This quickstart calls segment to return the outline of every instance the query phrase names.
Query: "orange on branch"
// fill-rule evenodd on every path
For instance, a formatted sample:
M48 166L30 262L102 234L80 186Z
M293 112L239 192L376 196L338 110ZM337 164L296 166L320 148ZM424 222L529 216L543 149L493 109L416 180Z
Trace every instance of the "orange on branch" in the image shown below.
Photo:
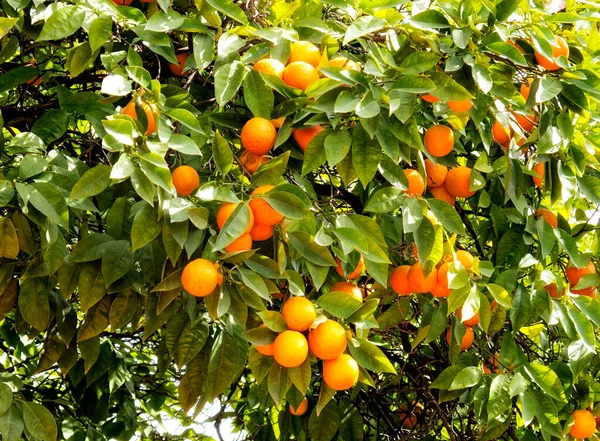
M241 141L244 148L251 153L261 156L266 154L274 147L277 134L275 128L271 122L265 118L255 117L247 121L242 128L241 137Z
M243 150L243 151L238 158L239 161L242 165L245 171L251 175L263 164L269 161L269 157L262 155L257 155L248 151L249 150Z
M408 182L408 189L403 192L412 197L416 196L420 196L424 193L425 189L425 182L423 178L420 173L416 170L410 169L404 169L403 171L406 178Z
M309 64L316 69L319 65L321 58L321 54L318 48L313 44L309 42L303 41L292 43L290 51L290 56L288 62L290 64L296 62L304 62Z
M442 99L438 98L431 94L426 94L421 96L421 98L425 101L431 103L440 102L441 100Z
M410 284L408 278L408 274L411 268L411 265L402 265L395 268L392 272L390 276L390 286L397 294L402 296L409 295L413 292Z
M408 280L410 288L413 292L422 293L427 293L432 291L438 283L437 278L437 269L433 268L429 274L425 276L421 263L418 262L412 265L408 273Z
M552 283L545 286L545 289L551 297L556 298L562 297L563 296L565 292L565 288L564 287L560 294L558 292L558 288L556 284Z
M463 320L462 313L462 308L461 308L457 311L457 315L466 326L471 327L478 325L480 322L480 318L478 312L476 312L472 317Z
M438 283L431 291L431 294L435 297L441 298L446 297L447 297L451 294L452 290L446 287L445 287Z
M301 296L296 296L288 299L284 304L282 310L282 314L286 322L289 329L296 331L307 331L309 328L316 318L316 310L314 305L308 298Z
M452 110L458 113L464 113L469 112L469 111L473 106L472 102L469 100L461 100L459 101L448 101L447 104Z
M300 416L305 414L308 409L308 399L305 397L300 404L299 404L297 408L294 408L290 402L289 406L289 409L291 414L295 416Z
M283 75L283 80L287 85L304 91L312 84L319 79L319 73L316 68L312 66L312 65L302 61L297 61L291 63L286 66Z
M492 136L493 140L504 147L508 147L512 135L512 131L510 128L506 128L501 124L499 120L495 120L491 128Z
M311 140L319 133L323 131L322 126L318 125L300 129L292 129L292 137L296 142L304 153L306 149Z
M468 198L474 195L475 191L470 191L471 168L464 166L459 166L449 170L444 184L448 192L451 196L463 198Z
M187 264L182 272L181 281L185 290L192 295L198 297L203 297L209 295L214 291L218 284L219 276L217 269L213 263L206 259L201 258L192 261Z
M456 260L460 262L463 266L465 269L470 270L474 262L474 258L472 254L465 250L459 250L457 251L456 252Z
M518 114L513 112L515 119L523 131L527 133L531 132L532 130L538 122L538 119L533 114L525 115Z
M308 336L308 342L311 352L317 357L323 360L329 360L339 357L345 350L347 346L347 339L346 330L337 322L329 319L320 324L314 329L310 330Z
M277 76L277 77L282 78L285 67L281 62L275 59L266 58L258 61L253 65L253 70Z
M326 360L323 365L323 378L326 384L331 388L335 390L346 390L352 387L357 383L359 374L359 368L357 363L350 355L342 354L337 358L330 360Z
M252 249L252 238L249 233L245 233L236 239L231 243L224 248L227 253L231 253L245 251Z
M418 419L418 415L422 414L424 409L420 403L416 403L413 407L411 415L409 411L407 403L403 403L399 408L400 411L399 416L402 423L402 427L409 429L413 429L417 425Z
M554 228L558 228L558 220L556 215L551 211L545 208L541 208L536 211L535 215L536 219L537 219L541 217L545 217L544 218L548 224Z
M363 299L362 292L358 286L352 283L346 282L337 282L330 288L330 292L341 292L345 293L349 295L358 301L362 303Z
M454 135L453 131L450 127L443 125L434 125L428 128L424 136L424 145L429 154L435 157L444 157L452 151L454 144Z
M263 241L268 239L272 237L274 233L274 226L272 225L258 224L257 222L250 231L250 234L253 241Z
M308 355L308 344L304 335L297 331L291 330L286 330L278 335L273 343L274 347L273 355L277 363L283 367L292 368L299 366L305 361Z
M147 128L145 134L147 136L153 134L156 130L156 123L154 113L154 107L148 103L142 100L142 108L146 116L147 124ZM137 121L138 119L134 100L132 100L122 109L121 113L129 116L133 119Z
M520 87L520 93L526 101L528 98L530 93L531 87L531 82L527 83L522 83Z
M284 216L271 207L260 195L269 192L275 187L271 185L264 185L256 188L250 195L254 197L250 201L249 206L254 215L255 223L265 225L275 225L283 220Z
M553 54L553 59L551 60L547 58L539 52L535 51L534 54L537 61L540 66L547 70L553 71L562 68L556 63L556 59L560 56L569 57L569 47L567 41L559 35L556 39L556 43L551 45Z
M596 421L594 415L589 411L585 409L580 409L574 411L572 415L573 420L573 424L570 429L569 433L572 437L581 439L591 437L596 431Z
M229 217L237 207L238 203L234 203L224 202L220 207L217 213L216 217L218 229L222 229L225 223ZM254 216L252 210L250 210L250 221L245 231L243 232L248 233L253 228L254 224Z
M543 187L544 178L545 174L545 164L542 162L536 164L533 168L534 172L540 176L533 176L533 180L536 187L541 188Z
M198 173L196 171L193 167L186 165L182 165L173 170L172 175L172 179L173 185L179 195L184 196L188 196L198 187L200 182Z
M338 56L338 57L333 58L329 61L328 65L332 67L338 67L344 69L353 70L358 72L362 71L360 65L353 61L345 57Z
M169 66L170 71L176 76L183 76L184 72L185 64L188 58L189 58L189 54L187 53L181 53L176 56L177 60L178 60L178 64L170 63Z
M350 274L346 275L345 276L344 272L340 259L336 257L336 272L342 277L344 277L348 279L354 279L358 278L360 274L364 269L364 265L362 257L362 255L356 267Z
M274 352L274 343L269 343L271 344L263 345L255 345L256 350L263 355L268 356L272 356ZM263 323L258 327L263 328L267 326Z
M462 352L463 351L467 350L471 347L474 340L474 330L470 327L466 327L466 331L462 339L460 348ZM446 340L449 346L451 344L452 334L452 328L448 328L446 335Z
M454 196L449 193L446 187L444 182L444 185L436 187L430 187L428 188L431 193L435 199L442 200L453 206L455 205L456 199Z
M427 177L427 187L431 189L431 187L438 187L444 184L448 171L447 167L441 164L437 164L429 159L424 160Z

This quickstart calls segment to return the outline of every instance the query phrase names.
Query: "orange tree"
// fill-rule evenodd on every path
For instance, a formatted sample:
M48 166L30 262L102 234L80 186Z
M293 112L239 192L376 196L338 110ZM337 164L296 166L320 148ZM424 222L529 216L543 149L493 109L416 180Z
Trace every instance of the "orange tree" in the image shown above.
M5 0L0 20L1 48L0 100L3 128L0 146L0 431L3 440L204 439L192 426L179 436L157 428L165 417L190 424L207 404L219 399L222 407L213 420L217 431L226 417L239 436L255 439L359 440L364 439L526 440L594 437L599 370L596 339L600 322L596 267L600 253L598 221L600 139L595 124L599 92L597 7L590 3L511 0L409 2L396 0L250 1L89 0L84 2Z

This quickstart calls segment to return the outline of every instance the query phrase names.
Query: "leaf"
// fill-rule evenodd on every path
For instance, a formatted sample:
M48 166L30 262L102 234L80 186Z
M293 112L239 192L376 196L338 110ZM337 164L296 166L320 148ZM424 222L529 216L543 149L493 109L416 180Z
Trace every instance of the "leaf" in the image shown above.
M218 130L215 130L214 139L212 145L212 149L213 159L217 167L221 174L225 175L231 170L233 163L233 154L231 149L228 143Z
M548 367L540 364L533 364L532 363L524 365L525 371L529 376L547 395L560 402L566 403L567 401L564 390L560 379L554 371Z
M207 324L200 320L195 321L197 322L189 322L182 331L177 343L177 363L180 368L184 366L198 354L205 344L209 333L209 329Z
M311 369L310 362L307 358L301 365L294 368L288 369L288 377L291 381L294 386L298 389L302 395L306 394L310 385L311 379Z
M518 65L527 66L527 62L523 55L519 51L516 47L508 43L502 42L490 43L492 44L487 45L487 48L496 53L505 57L509 60Z
M242 62L236 60L232 62L224 64L217 69L214 74L215 79L215 83L214 87L216 99L219 106L222 107L234 97L244 80L246 71Z
M207 395L211 401L219 396L230 385L246 362L247 354L243 352L232 335L225 331L221 331L216 338L210 354L209 365L206 381L207 387ZM248 344L244 341L246 349Z
M324 145L327 161L330 166L334 166L343 160L351 149L352 137L350 133L344 130L345 131L338 131L328 132L328 133L324 141Z
M22 412L20 407L15 402L7 411L0 415L0 431L3 441L18 441L22 439L21 435L24 429L24 425Z
M456 233L460 235L464 235L466 234L463 222L456 210L451 205L444 201L436 199L428 199L427 203L430 209L445 229L453 233Z
M260 117L269 119L273 110L274 104L274 100L273 89L266 84L261 75L261 73L255 70L251 70L246 76L244 83L244 97L246 104L254 117Z
M490 422L500 417L504 420L507 415L511 410L512 404L510 392L510 379L508 375L496 375L490 386L490 392L487 404L487 417L489 422Z
M306 218L310 213L302 200L290 192L284 191L279 191L275 190L268 193L263 199L274 209L279 213L290 219L300 220Z
M60 40L73 34L82 26L85 19L85 13L83 9L77 6L66 5L58 9L47 19L37 40L38 41Z
M196 34L193 38L193 54L198 70L201 71L207 68L213 60L215 51L214 50L214 39L210 35L204 34Z
M314 237L306 232L296 231L289 234L290 243L305 259L317 265L324 266L336 266L336 263L331 254L327 248L319 245L314 241Z
M19 194L23 199L25 204L30 203L38 210L49 218L53 222L66 229L68 226L69 215L65 198L59 188L52 184L44 182L38 182L31 184L23 184L17 183L16 187Z
M50 315L49 297L47 287L41 279L37 278L29 278L22 281L19 292L18 303L20 313L25 321L37 330L42 331L46 328Z
M207 4L208 3L218 11L227 16L242 24L248 24L248 20L245 14L241 8L235 4L234 4L232 0L207 0Z
M19 253L19 241L15 227L11 219L4 217L0 217L0 258L16 259Z
M338 430L340 422L340 417L336 401L329 401L327 405L322 408L320 415L318 412L318 407L315 407L311 413L308 424L308 429L311 441L330 441L334 436Z
M405 75L393 84L393 90L401 92L412 93L423 93L432 91L436 88L436 84L428 78L423 76L417 75Z
M245 204L239 203L235 209L227 219L215 241L213 248L216 251L223 249L226 247L243 234L244 234L250 222L252 213L247 203Z
M3 383L0 383L0 416L10 408L13 401L13 393L11 388L7 385Z
M458 390L468 388L477 385L481 378L481 374L479 368L472 366L466 367L462 365L454 365L445 369L430 386L430 388L453 391L451 390Z
M429 70L435 66L440 59L439 55L432 52L422 51L417 51L410 54L404 59L400 65L400 67L405 69L404 74L410 75L419 74Z
M439 72L429 74L429 79L435 83L436 88L432 93L443 101L454 101L471 99L475 98L466 89L445 73Z
M91 51L94 52L105 44L109 39L111 35L113 26L113 22L111 17L107 16L102 16L95 18L90 27L88 32Z
M86 311L97 303L101 299L102 299L106 291L106 288L102 273L100 266L94 263L88 263L82 267L79 277L79 294L82 311Z
M361 307L362 303L348 294L341 292L331 291L318 297L317 304L320 306L326 311L332 315L339 318L346 319L349 317Z
M122 277L133 268L134 262L133 254L129 249L129 242L124 240L123 240L110 243L102 257L102 273L106 286L110 286L114 282Z
M364 209L365 212L382 213L390 213L399 209L402 205L402 203L406 197L404 191L396 187L391 186L382 188L374 192L367 202Z
M78 330L77 337L77 343L82 342L93 338L97 336L109 326L109 312L111 304L111 296L104 296L98 303L88 310L85 316L85 320Z
M58 431L55 419L49 410L43 406L43 405L31 402L23 402L23 419L27 430L31 436L37 439L45 441L56 441L58 435Z
M586 198L590 201L595 204L600 204L600 180L594 176L590 175L585 175L578 179L579 188Z
M153 153L144 153L139 155L141 161L140 163L141 169L149 180L163 189L168 192L172 189L172 182L171 173L165 160L160 154L151 152Z
M162 223L157 218L155 211L151 206L144 204L137 212L134 218L131 231L132 250L134 251L141 248L155 239L160 234L162 227Z
M379 18L372 16L364 15L353 21L346 31L342 45L346 45L356 39L380 30L386 25L385 21Z
M109 313L109 323L112 330L123 328L131 321L137 309L137 295L128 290L120 292L115 298L111 305Z
M424 11L419 13L418 13L411 18L410 22L415 26L426 29L441 29L450 27L449 23L442 13L436 10L432 9L428 9Z
M380 349L369 341L357 338L350 343L349 348L350 352L359 364L368 369L374 372L383 372L395 374L396 371L389 360Z
M244 268L238 268L243 284L255 292L261 297L267 300L271 300L270 299L269 291L265 282L259 275L252 271L248 270Z
M110 179L111 167L107 165L98 165L85 172L71 190L70 199L81 199L96 195L100 193L107 188L110 183Z
M600 303L597 299L586 296L581 295L570 297L573 302L596 326L600 327Z
M370 139L362 125L357 125L353 130L352 135L352 163L359 178L364 187L372 180L376 173L381 156L381 148L376 138Z
M18 21L20 17L13 18L9 18L3 17L1 18L0 19L0 38L1 38L8 34L8 33L14 26Z
M570 258L572 263L579 268L583 268L588 264L590 255L587 253L580 253L578 249L577 245L575 241L568 233L563 230L559 228L554 228L554 233L557 240L561 247L566 251Z

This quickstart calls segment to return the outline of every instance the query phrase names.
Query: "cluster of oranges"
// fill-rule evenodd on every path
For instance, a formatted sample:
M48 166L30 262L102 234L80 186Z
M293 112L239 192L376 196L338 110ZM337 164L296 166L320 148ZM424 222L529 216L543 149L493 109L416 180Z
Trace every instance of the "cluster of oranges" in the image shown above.
M457 198L468 198L474 195L476 192L471 190L471 177L472 169L465 166L459 166L449 169L444 165L425 159L425 165L428 189L436 199L442 200L453 206Z
M591 286L587 288L577 290L573 289L578 284L582 277L589 275L596 274L596 268L594 263L591 260L586 267L582 268L578 268L572 264L571 264L566 268L565 273L567 279L570 285L570 289L572 294L589 296L590 297L596 297L596 290L595 286Z

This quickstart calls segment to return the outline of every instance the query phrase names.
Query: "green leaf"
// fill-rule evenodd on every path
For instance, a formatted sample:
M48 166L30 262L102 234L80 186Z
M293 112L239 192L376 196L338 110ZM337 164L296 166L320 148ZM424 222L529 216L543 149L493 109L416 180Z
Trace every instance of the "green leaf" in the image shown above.
M355 171L364 187L366 187L376 174L381 156L381 148L376 138L370 138L361 123L353 129L352 136L352 161Z
M570 317L574 324L578 334L583 342L588 348L591 352L595 353L596 341L595 337L594 328L592 324L585 314L576 309L572 308L567 308L568 313Z
M467 367L460 365L455 365L447 368L442 372L430 386L430 388L453 391L451 390L458 390L468 388L477 385L481 378L481 373L478 367L471 366Z
M332 315L339 318L346 319L359 309L363 304L348 294L343 292L331 291L318 297L317 304L320 306L326 311Z
M450 25L448 21L442 13L436 10L432 9L428 9L424 11L419 13L418 13L411 18L410 21L414 26L426 29L442 29L450 27Z
M48 144L62 137L68 128L69 120L69 114L61 109L51 109L44 113L34 124L31 129L32 132L38 136L47 144Z
M427 204L434 215L440 222L443 227L450 232L462 235L466 234L463 222L459 215L451 205L444 201L436 199L428 199Z
M56 441L58 435L58 431L55 419L51 412L45 407L43 405L31 402L23 402L23 419L27 430L31 436L37 439L45 441Z
M273 89L266 84L259 71L251 70L247 75L244 81L244 98L247 106L254 116L269 119L273 110L274 100Z
M37 330L42 331L46 328L50 317L49 294L46 286L41 278L28 278L22 282L20 287L18 301L19 310L24 320Z
M352 142L352 137L348 131L342 130L344 131L338 130L339 131L328 132L324 142L325 154L328 162L330 166L334 166L344 159L350 150Z
M0 258L16 259L20 251L19 240L15 227L11 219L4 217L0 217Z
M323 407L319 415L317 406L314 408L309 418L308 429L311 441L331 441L338 430L340 422L340 417L336 401L329 401L327 405Z
M353 21L346 31L342 45L346 45L356 39L380 30L386 25L385 21L377 17L364 15Z
M588 264L590 257L590 253L580 253L578 249L577 245L575 241L568 233L563 230L559 228L555 228L554 233L557 240L561 247L566 251L570 258L572 263L579 268L583 268Z
M59 188L52 184L44 182L38 182L30 184L23 184L17 183L16 186L18 192L26 204L30 203L38 210L53 222L64 228L68 228L69 215L65 198Z
M401 92L414 93L423 93L432 91L436 88L436 84L425 76L415 75L403 75L393 86L393 90Z
M162 222L157 219L157 215L152 207L146 204L144 204L135 215L132 225L131 236L132 250L134 251L141 248L155 239L160 234L162 227Z
M110 175L112 168L107 165L98 165L85 172L72 188L69 198L73 200L77 199L81 199L96 195L105 190L110 185Z
M331 254L327 248L316 243L313 236L307 233L299 231L289 233L290 243L305 259L317 265L324 266L336 266L336 263Z
M114 282L119 279L132 269L134 264L133 254L129 249L129 242L124 240L111 242L102 257L102 272L106 286L110 286Z
M79 327L77 337L77 343L92 339L97 336L109 326L109 312L111 304L111 296L105 296L95 305L87 311L83 324Z
M165 160L159 153L144 153L139 155L141 162L140 160L141 169L150 181L168 192L172 189L172 180L171 173Z
M178 340L177 349L177 363L180 368L187 364L191 360L200 352L206 343L209 332L208 324L201 320L197 320L194 322L189 322L182 331Z
M487 404L487 417L489 422L490 422L500 417L503 421L511 410L511 406L512 402L510 392L510 377L507 375L496 375L490 386L490 392Z
M14 26L18 21L20 17L13 18L9 18L3 17L1 18L0 19L0 38L4 37Z
M73 34L82 26L85 19L85 13L83 9L78 6L72 6L68 5L56 10L46 21L37 41L60 40Z
M595 204L600 204L600 180L594 176L590 175L585 175L578 179L579 189L588 200Z
M404 74L410 75L419 74L429 70L435 66L439 60L440 56L432 52L422 51L417 51L410 54L404 59L400 65L400 67L405 69Z
M196 34L193 38L193 54L198 70L201 71L208 67L213 60L215 51L214 50L214 39L210 35L206 34Z
M314 171L324 164L326 160L326 155L324 146L324 142L328 134L328 131L322 131L312 138L307 146L306 150L304 153L304 158L302 166L302 176L313 171Z
M138 307L137 302L137 295L129 291L123 291L117 295L111 305L109 313L109 322L110 326L113 331L121 328L127 325L131 320Z
M512 45L508 43L502 42L495 42L497 43L492 43L486 46L489 50L505 57L509 60L516 64L526 66L528 65L526 60L519 50Z
M281 314L275 311L264 310L257 313L266 327L273 331L278 332L282 332L288 329L287 325L285 320Z
M197 118L188 110L181 108L169 110L168 115L192 131L203 135L202 127L201 128Z
M10 387L4 383L0 383L0 416L10 408L13 401L13 393Z
M244 234L251 220L251 213L248 205L240 203L231 214L223 226L214 244L213 249L216 251L223 249L243 234Z
M234 4L232 0L207 0L208 5L209 4L218 11L227 16L242 24L248 24L248 20L245 14L241 8L235 4Z
M547 395L560 402L566 403L567 401L563 387L560 379L554 371L548 367L540 364L526 364L524 367L525 371L529 376L533 382L539 386Z
M207 386L208 399L212 400L219 396L226 388L228 388L240 372L246 362L248 344L244 341L244 347L237 344L235 338L227 332L221 331L217 336L211 351L209 361L209 366L205 383Z
M108 16L101 16L94 19L88 31L90 46L93 53L95 51L104 45L109 39L112 33L113 23L112 18Z
M576 306L597 326L600 327L600 303L597 299L593 299L587 296L578 295L570 298Z
M252 271L242 268L238 268L240 275L245 286L246 286L258 294L258 295L267 300L270 300L269 290L266 284L263 279L259 275Z
M34 176L38 175L47 169L48 165L48 161L40 155L28 154L22 160L19 167L19 176L22 181L26 180Z
M443 101L452 101L472 99L475 98L466 89L445 73L439 72L429 74L429 79L435 82L436 88L432 93Z
M215 131L214 139L212 145L212 150L213 158L217 167L221 174L226 175L230 171L233 164L233 154L231 149L228 143L218 130Z
M242 84L246 73L246 71L243 63L237 60L230 63L227 63L219 67L214 74L215 79L215 83L214 87L217 104L222 107L233 98Z
M310 385L311 379L311 369L310 362L307 358L300 366L293 368L288 369L288 377L291 381L294 386L299 390L302 395L306 394Z
M401 207L405 197L404 191L396 187L389 186L378 190L374 192L367 202L364 209L365 212L380 213L390 213L396 211Z
M81 305L81 310L85 312L103 298L106 291L106 288L102 272L99 265L95 263L88 263L82 267L79 276L79 294Z
M76 77L82 73L91 65L98 55L98 52L92 52L89 42L86 41L70 50L67 56L66 68L72 77Z
M310 213L303 201L295 195L286 191L279 191L275 190L268 193L263 199L274 209L279 213L290 219L300 220L306 218Z
M19 407L15 402L7 411L0 415L0 431L3 441L18 441L22 439L21 435L24 429L23 415Z
M396 371L388 359L378 347L366 340L357 338L353 339L349 347L350 352L359 364L368 369L374 372L385 372L395 374Z

